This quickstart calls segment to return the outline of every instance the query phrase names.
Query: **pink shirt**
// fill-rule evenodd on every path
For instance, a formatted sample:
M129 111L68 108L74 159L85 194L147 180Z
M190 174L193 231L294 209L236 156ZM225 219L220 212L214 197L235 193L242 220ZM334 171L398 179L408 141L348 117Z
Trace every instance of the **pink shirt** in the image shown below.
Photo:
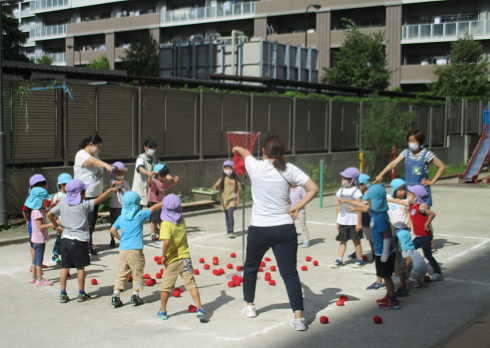
M36 220L41 218L41 224L45 224L47 223L46 216L44 209L40 210L32 210L31 215L32 235L31 239L32 243L46 243L49 239L48 229L45 229L41 230L38 228Z
M167 181L163 182L157 179L153 178L151 186L149 186L148 193L147 201L150 202L157 203L161 203L163 200L165 196L165 191L170 185Z

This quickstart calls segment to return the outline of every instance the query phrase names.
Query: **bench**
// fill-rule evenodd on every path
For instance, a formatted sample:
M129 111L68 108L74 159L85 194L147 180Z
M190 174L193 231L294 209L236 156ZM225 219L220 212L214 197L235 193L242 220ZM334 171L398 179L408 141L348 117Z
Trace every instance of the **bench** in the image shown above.
M181 204L183 211L191 211L203 209L207 209L214 208L215 201L211 200L200 200L202 201L198 201L187 203L183 203Z

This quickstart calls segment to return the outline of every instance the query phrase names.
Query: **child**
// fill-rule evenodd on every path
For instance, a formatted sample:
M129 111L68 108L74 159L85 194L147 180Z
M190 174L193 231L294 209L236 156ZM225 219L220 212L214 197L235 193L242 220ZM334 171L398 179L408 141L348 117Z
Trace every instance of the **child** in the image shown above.
M156 204L146 210L142 211L140 202L141 200L140 196L135 191L127 191L122 198L122 209L120 215L111 227L110 232L112 236L120 239L119 266L119 271L116 278L114 289L114 294L110 303L116 308L122 307L123 303L120 299L120 294L126 287L129 278L132 273L133 277L133 292L130 303L136 306L144 304L139 295L144 285L144 276L145 256L143 252L143 223L156 211L161 209L161 203ZM121 235L116 231L121 228Z
M125 193L131 190L128 182L124 178L125 173L127 169L122 162L115 162L112 167L114 168L110 174L111 183L111 187L117 187L118 189L117 193L113 194L111 198L110 217L111 223L111 227L121 214L121 212L123 205L123 197ZM110 247L115 249L116 245L114 236L111 232L110 237L111 235Z
M406 269L409 270L409 279L414 287L420 287L420 280L424 277L427 272L427 265L425 262L423 257L415 250L415 246L411 240L411 236L408 227L404 224L399 222L393 225L397 232L396 236L400 244L401 249L401 253L404 260Z
M58 176L58 181L57 185L59 192L52 196L53 203L50 208L53 208L61 202L65 200L67 195L66 192L65 187L68 182L72 180L72 176L67 173L63 173ZM60 260L61 253L60 249L61 241L61 237L58 233L55 241L52 253L52 261L57 264L62 261Z
M96 198L91 200L85 201L85 192L90 184L84 184L81 180L75 179L69 182L65 187L67 194L66 199L48 212L48 217L52 222L54 227L61 236L61 261L60 284L61 290L60 299L60 303L65 303L70 301L66 291L67 278L70 268L76 268L79 287L77 302L84 302L92 297L85 293L85 267L90 265L90 258L88 246L90 239L90 234L88 222L88 214L94 210L94 206L103 202L110 192L116 192L119 188L111 188ZM61 215L62 226L60 226L54 218Z
M298 187L294 184L292 184L290 192L290 197L291 207L295 206L305 197L306 193L305 189L302 187ZM297 219L299 220L304 236L304 241L302 245L303 248L309 248L309 232L306 225L306 215L304 207L298 212Z
M414 233L416 237L414 238L413 242L415 249L422 248L425 257L429 262L435 273L430 277L431 281L443 281L443 276L441 270L437 262L432 255L431 248L431 242L433 237L430 225L435 216L435 215L428 207L424 200L427 194L426 189L420 185L413 186L408 186L408 199L410 214L410 218Z
M25 203L27 211L30 216L32 233L31 240L34 251L34 256L32 270L32 276L29 281L36 284L36 286L49 286L53 284L53 281L48 281L42 277L42 265L46 244L49 239L48 229L54 226L51 224L47 224L46 219L46 215L44 207L45 201L51 197L45 189L41 187L35 187L31 190L30 194Z
M229 160L228 160L223 163L221 178L213 185L213 190L219 189L221 196L221 209L225 214L225 219L227 230L227 237L234 237L234 216L233 218L234 211L239 204L239 194L241 187L241 185L234 170L234 162Z
M196 284L187 239L186 224L182 214L181 199L175 195L170 195L164 198L161 216L162 221L160 232L160 239L164 241L163 246L162 262L165 266L165 271L162 277L161 294L161 308L157 314L159 318L164 320L168 319L167 310L166 306L169 298L170 291L174 290L176 281L179 275L180 275L184 283L186 290L189 291L197 307L196 314L201 323L205 323L209 321L204 310L202 309L199 292Z
M179 178L178 176L173 177L169 176L169 168L164 164L158 163L160 164L155 165L154 170L157 174L153 177L148 177L148 193L147 198L148 204L148 208L158 203L161 203L165 196L165 190L173 186L178 182ZM158 210L152 214L151 218L150 218L152 234L152 240L158 240L157 230L160 223L161 222L160 217L161 211Z
M336 268L343 266L343 258L346 248L346 244L348 240L352 240L354 244L357 260L353 267L358 268L364 265L362 258L362 250L360 241L363 237L362 226L361 222L362 216L360 212L349 212L348 203L341 203L339 200L337 207L337 225L338 235L335 239L340 242L338 258L331 267ZM351 167L340 173L342 176L342 188L338 190L336 194L339 199L346 201L357 201L361 203L362 192L358 188L359 184L358 182L359 172L357 168Z

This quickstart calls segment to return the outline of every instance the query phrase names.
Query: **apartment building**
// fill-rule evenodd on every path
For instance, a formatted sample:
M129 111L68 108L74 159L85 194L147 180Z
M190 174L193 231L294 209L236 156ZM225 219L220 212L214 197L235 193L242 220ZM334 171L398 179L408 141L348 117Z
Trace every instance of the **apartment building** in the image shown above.
M451 42L468 33L481 42L485 54L490 54L490 22L488 18L490 7L490 0L448 0L444 1L402 0L284 0L250 1L182 0L133 0L129 1L107 0L24 0L10 3L11 7L23 30L31 33L25 48L26 54L31 57L47 54L53 57L54 65L81 66L104 54L108 57L112 69L119 69L125 48L140 35L151 35L161 44L169 43L175 38L186 40L197 35L208 37L229 36L233 30L241 31L251 38L268 40L298 46L305 45L305 29L308 36L308 45L318 50L318 71L333 64L332 53L340 47L344 40L344 28L342 18L351 18L365 34L381 30L385 32L387 54L389 69L393 71L391 78L391 87L401 86L404 91L419 91L425 89L425 83L431 82L431 73L435 64L449 64L448 55ZM309 5L319 5L321 8L309 7L308 15L304 13Z

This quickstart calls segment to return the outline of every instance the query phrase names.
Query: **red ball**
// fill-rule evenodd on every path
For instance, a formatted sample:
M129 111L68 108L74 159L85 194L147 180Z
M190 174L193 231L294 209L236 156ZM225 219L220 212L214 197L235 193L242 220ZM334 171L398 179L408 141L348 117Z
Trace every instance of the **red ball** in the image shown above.
M274 272L275 270L276 272L276 266L270 266L270 271Z
M177 290L174 290L173 293L173 297L179 297L181 296L181 292Z
M301 269L303 271L307 271L308 267L307 269L307 266L302 266Z
M194 275L199 275L200 273L198 269L194 269Z
M236 254L235 253L231 253L230 256L232 258L236 258Z
M156 284L156 279L153 279L152 277L151 282L152 280L152 285Z
M309 262L313 259L309 256L307 256L306 259L307 262Z
M275 280L270 280L269 283L269 285L273 286L276 285L276 284Z
M342 300L337 300L336 303L337 306L344 306L344 301Z
M430 276L426 275L425 277L424 275L423 281L427 283L431 281Z
M260 266L258 271L260 272L263 272L263 268L261 267Z
M348 301L348 297L344 295L341 295L339 298L339 300L346 301Z
M147 279L149 280L146 280L146 286L152 286L153 285L153 281L151 279Z
M154 261L157 261L160 257L159 256L155 256L154 259Z
M213 260L213 265L218 265L219 263L219 261L217 260Z
M269 276L270 277L271 276L270 272L267 272L266 271L265 276Z
M323 324L327 324L329 319L327 318L329 317L323 316L320 317L320 322Z
M362 259L365 263L366 262L368 261L368 257L365 255L363 255Z
M233 269L233 266L230 262L227 266L228 269Z
M219 260L219 259L216 255L215 257L214 255L213 260Z
M67 277L70 277L71 275L69 272L68 273Z
M240 282L239 278L238 278L233 281L233 282L235 286L240 286L241 284L241 280Z
M48 268L48 266L43 264L42 267L43 269Z
M382 322L382 318L379 316L374 316L373 319L374 323L377 324L381 324Z
M233 275L232 278L233 281L239 277L237 275Z
M215 275L220 275L219 271L215 269L211 272Z
M204 264L203 268L206 270L210 269L210 265L206 264Z
M264 278L265 281L270 281L271 280L271 276L269 275L270 276L266 275Z
M239 273L242 269L242 266L237 266L236 269Z
M219 270L220 274L225 274L225 273L224 269L220 268Z
M241 277L236 278L238 279L240 283L243 282L243 278Z
M164 269L162 267L160 270L161 275L162 274L164 273Z
M133 280L133 275L131 275L128 280L128 282L132 282Z
M204 263L205 261L205 259L204 258L200 258L199 261L200 263Z
M316 261L313 261L313 264L314 266L318 266L319 265L318 261L314 260Z
M263 260L260 265L262 267L266 267L266 264Z
M93 285L97 285L98 281L97 283L97 278L96 280L95 278L91 280L91 284Z
M228 287L232 288L236 286L234 282L235 281L229 281L228 283Z
M176 288L176 290L177 290L181 293L185 292L184 291L184 289L182 288Z
M264 260L267 262L270 262L271 260L271 258L267 257L266 256Z
M160 258L155 262L159 265L162 265L162 258Z
M144 277L144 279L151 279L151 276L149 274L145 274Z
M162 278L162 274L160 273L158 273L154 276L158 279L161 279Z
M193 305L189 305L188 310L190 313L195 313L197 311L197 307Z

